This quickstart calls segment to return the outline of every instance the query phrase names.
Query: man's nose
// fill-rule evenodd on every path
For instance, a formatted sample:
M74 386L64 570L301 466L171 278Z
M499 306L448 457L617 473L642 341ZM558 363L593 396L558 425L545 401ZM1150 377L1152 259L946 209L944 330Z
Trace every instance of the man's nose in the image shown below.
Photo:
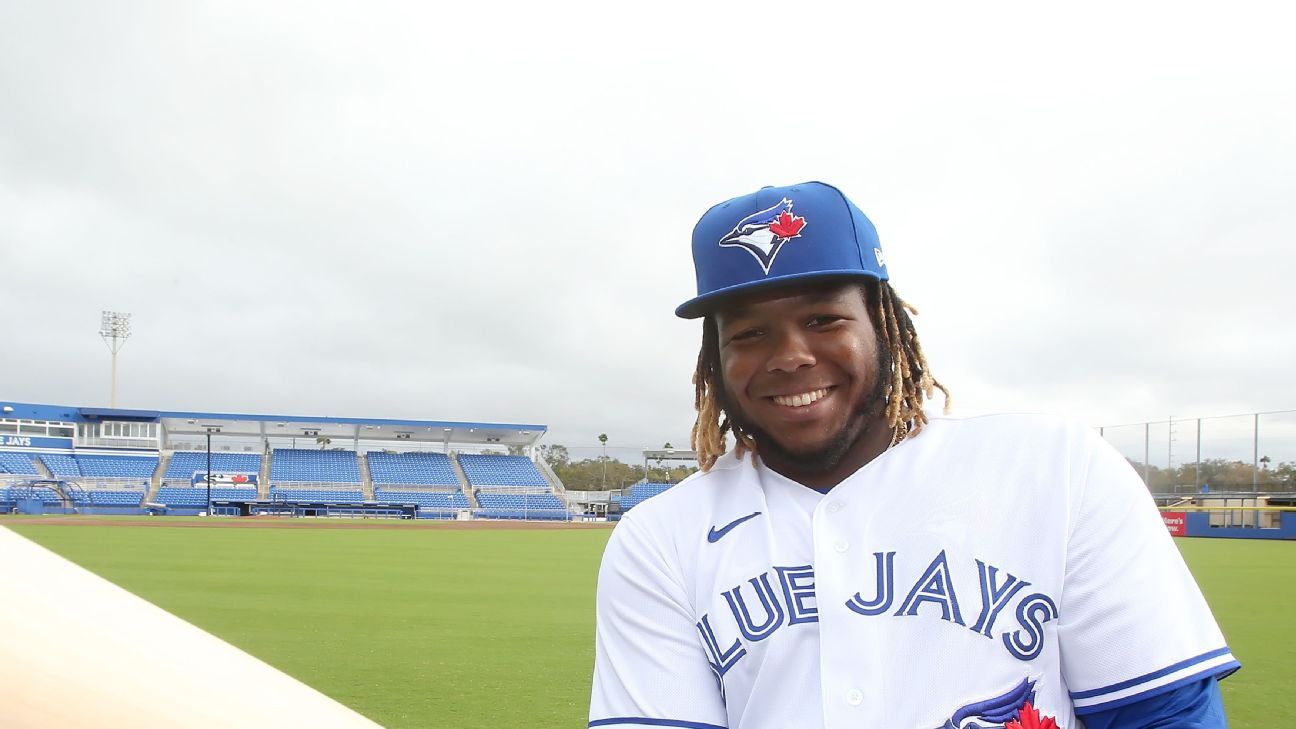
M804 332L797 329L776 334L772 342L773 347L767 360L766 367L768 372L781 372L790 373L804 367L814 366L816 360L811 350Z

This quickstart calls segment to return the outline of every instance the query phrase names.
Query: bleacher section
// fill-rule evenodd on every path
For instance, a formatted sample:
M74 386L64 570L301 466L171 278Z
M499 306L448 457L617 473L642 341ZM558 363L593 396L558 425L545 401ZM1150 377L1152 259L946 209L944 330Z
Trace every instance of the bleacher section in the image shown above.
M475 495L482 508L477 511L477 517L491 519L547 519L564 520L570 518L570 514L561 501L551 493L539 494L509 494L493 493L479 490Z
M375 489L375 498L378 502L406 504L413 503L419 506L418 518L449 519L457 518L458 512L472 508L463 491L445 492L417 491L404 491L384 489Z
M269 495L270 501L287 501L333 503L347 503L364 501L363 491L356 489L300 489L272 486Z
M77 454L74 458L82 476L121 479L139 479L146 480L151 478L158 465L158 456L122 456L100 455L83 455Z
M483 455L479 454L460 454L457 458L471 485L475 487L516 487L520 486L548 488L549 484L530 459L524 456Z
M274 449L271 464L271 483L289 483L293 482L318 484L331 483L357 485L361 483L361 476L355 451L335 450L285 449Z
M0 454L0 473L5 473L21 475L41 475L37 467L32 461L32 455L25 453L4 452Z
M417 504L421 507L445 509L466 509L471 508L468 499L461 491L449 492L405 491L382 489L375 489L375 499L381 502L404 503L412 503Z
M28 487L24 486L0 489L0 502L13 503L20 499L41 499L43 503L57 505L62 503L58 493L51 488L43 487Z
M175 508L206 508L207 502L207 488L175 487L162 486L158 491L154 501ZM255 489L243 488L213 487L211 491L211 499L216 500L256 500L257 493Z
M620 500L622 511L627 511L642 502L665 491L674 485L670 483L661 483L647 482L634 485L623 494Z
M208 465L206 452L178 451L173 454L162 481L178 481L191 482L195 472L205 473ZM263 460L258 453L212 453L211 469L213 473L232 474L259 474Z
M438 453L414 453L392 454L379 451L371 451L366 454L372 480L375 486L382 484L413 486L418 485L459 487L459 482L447 455Z
M106 490L96 489L84 491L83 498L76 498L75 503L96 506L114 506L135 507L139 506L145 494L144 490Z
M56 478L79 478L82 474L77 462L72 456L47 454L43 454L38 456L40 460L49 470L52 475Z

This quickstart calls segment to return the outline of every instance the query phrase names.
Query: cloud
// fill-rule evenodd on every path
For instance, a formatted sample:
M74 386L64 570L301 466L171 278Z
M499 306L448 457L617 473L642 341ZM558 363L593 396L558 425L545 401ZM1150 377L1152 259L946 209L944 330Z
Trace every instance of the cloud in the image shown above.
M698 215L717 200L767 185L823 178L842 186L878 224L901 293L922 308L919 326L938 375L971 407L1061 409L1096 423L1296 407L1289 314L1296 306L1291 285L1296 109L1282 93L1294 69L1279 23L1261 3L1232 6L1228 18L1184 8L1094 8L1082 15L1023 3L997 14L980 7L849 9L675 5L437 6L224 3L65 8L20 2L0 10L0 204L0 255L7 297L21 312L6 325L6 391L17 400L103 404L108 360L95 334L100 308L133 311L137 330L121 356L121 403L146 407L549 423L553 442L594 445L600 431L627 448L687 441L697 329L670 313L693 289L687 238Z

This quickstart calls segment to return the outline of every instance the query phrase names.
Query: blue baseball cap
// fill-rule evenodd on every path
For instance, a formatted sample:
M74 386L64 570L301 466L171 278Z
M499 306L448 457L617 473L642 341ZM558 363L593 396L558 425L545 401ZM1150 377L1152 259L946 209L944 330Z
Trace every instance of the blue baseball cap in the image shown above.
M689 319L702 317L731 295L818 279L861 277L876 280L888 280L885 261L873 223L838 189L822 182L808 182L785 187L770 187L723 202L707 210L693 230L692 247L697 283L697 296L676 308L677 316Z

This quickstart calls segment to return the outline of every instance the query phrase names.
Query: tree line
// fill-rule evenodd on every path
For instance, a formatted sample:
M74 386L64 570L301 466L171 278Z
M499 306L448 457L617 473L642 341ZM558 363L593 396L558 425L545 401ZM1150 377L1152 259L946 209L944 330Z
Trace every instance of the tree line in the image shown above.
M595 491L626 488L643 479L655 482L678 482L699 469L695 465L691 466L664 461L648 462L647 467L643 464L628 464L606 455L574 461L570 457L568 449L562 445L541 445L537 450L538 456L545 461L560 479L567 489ZM667 443L663 448L668 449L672 446Z
M1212 491L1251 491L1288 492L1296 490L1296 462L1284 462L1271 467L1271 461L1267 456L1260 459L1260 470L1256 470L1253 464L1237 460L1211 459L1196 463L1183 464L1172 468L1146 467L1146 481L1151 491L1156 492L1191 491L1194 485L1208 484ZM1127 459L1141 476L1145 473L1144 464L1132 459Z

